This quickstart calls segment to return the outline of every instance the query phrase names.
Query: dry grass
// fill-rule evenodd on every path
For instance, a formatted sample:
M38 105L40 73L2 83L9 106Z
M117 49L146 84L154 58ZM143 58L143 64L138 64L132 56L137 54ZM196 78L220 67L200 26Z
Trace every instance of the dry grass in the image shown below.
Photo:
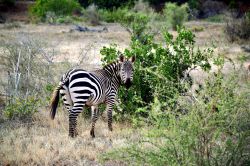
M3 40L7 41L13 38L17 37L21 35L26 35L32 38L38 39L47 43L48 46L54 49L56 54L54 62L63 62L66 60L72 63L78 62L81 57L81 51L85 50L89 58L87 63L91 64L100 65L100 49L104 46L108 46L111 44L115 43L119 44L119 49L123 50L128 47L130 40L130 34L122 27L118 24L111 24L105 25L109 31L100 33L96 32L84 32L70 31L75 25L59 25L55 26L46 24L36 25L19 23L21 28L11 29L6 29L4 24L0 25L0 41ZM88 28L93 29L103 29L104 26L94 26L96 27L87 26ZM86 26L85 24L80 26Z
M2 123L0 129L0 165L101 165L98 162L98 156L104 152L115 147L125 146L128 141L134 140L139 138L139 135L129 125L114 123L114 131L112 132L108 131L107 123L100 119L97 121L96 130L96 138L92 139L89 134L90 125L90 121L85 119L81 116L79 116L78 131L79 129L79 136L73 139L68 137L68 118L65 111L59 110L54 121L50 120L48 111L42 110L41 112L36 114L32 123L25 124L20 122L7 121Z

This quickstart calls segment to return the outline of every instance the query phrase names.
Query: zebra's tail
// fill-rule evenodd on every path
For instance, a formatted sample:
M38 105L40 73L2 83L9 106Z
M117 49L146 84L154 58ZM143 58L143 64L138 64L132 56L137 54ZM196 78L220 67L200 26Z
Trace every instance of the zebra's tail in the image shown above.
M55 118L56 110L58 105L59 99L59 90L61 89L61 85L58 86L58 88L57 86L53 92L50 103L50 107L51 111L50 112L50 116L52 120Z

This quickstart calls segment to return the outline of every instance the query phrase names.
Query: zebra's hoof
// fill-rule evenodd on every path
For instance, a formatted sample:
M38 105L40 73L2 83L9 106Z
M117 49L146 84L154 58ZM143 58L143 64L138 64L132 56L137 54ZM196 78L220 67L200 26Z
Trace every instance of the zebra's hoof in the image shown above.
M77 137L78 133L76 132L72 133L69 133L69 137L73 138Z
M109 127L109 131L113 131L113 128L111 127Z
M91 130L90 133L91 137L94 138L95 138L94 130Z

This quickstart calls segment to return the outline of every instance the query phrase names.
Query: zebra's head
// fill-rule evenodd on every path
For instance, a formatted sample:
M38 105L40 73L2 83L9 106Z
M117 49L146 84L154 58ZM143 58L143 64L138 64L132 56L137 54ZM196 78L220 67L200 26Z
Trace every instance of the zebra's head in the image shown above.
M121 79L122 84L124 84L127 89L132 85L133 77L133 65L135 60L135 56L131 57L130 59L126 58L122 55L121 56L120 54L119 61L121 65L119 74Z

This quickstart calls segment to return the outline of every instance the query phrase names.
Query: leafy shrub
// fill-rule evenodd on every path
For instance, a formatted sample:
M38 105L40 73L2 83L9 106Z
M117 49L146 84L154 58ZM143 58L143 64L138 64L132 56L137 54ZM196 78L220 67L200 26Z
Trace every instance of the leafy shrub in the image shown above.
M58 16L53 12L47 12L46 15L45 22L51 24L70 24L79 22L83 21L83 18L82 17L74 16Z
M238 71L225 78L220 72L210 77L203 88L199 90L199 93L192 97L192 100L188 100L182 97L179 108L185 108L189 110L185 115L177 109L165 112L158 109L165 103L155 101L152 109L155 112L153 116L158 120L156 125L140 133L143 135L138 141L132 142L127 146L114 150L102 155L101 159L105 161L110 160L114 161L118 160L135 165L246 165L250 162L249 143L250 135L249 131L250 127L249 98L249 81L242 84L242 78L239 78L239 73ZM159 116L154 116L158 113Z
M38 107L39 103L39 100L34 98L35 97L30 97L26 99L18 98L19 99L14 99L14 101L6 106L4 109L4 115L9 119L24 119L31 118L34 113L37 112Z
M225 32L228 37L228 38L231 42L243 39L241 40L249 40L250 38L250 12L248 12L241 18L235 18L232 14L231 18L228 19L225 28Z
M141 18L142 18L147 20L147 24L145 26L152 31L159 32L162 28L164 24L164 27L168 24L164 18L160 13L156 13L149 5L148 3L141 1L136 1L134 7L130 8L126 7L123 7L113 10L99 9L99 13L101 20L108 22L116 22L120 23L124 26L131 32L133 32L133 28L132 27L136 21L141 20ZM137 22L138 25L141 22ZM142 24L145 23L144 21Z
M163 11L165 18L167 18L167 21L171 22L172 27L175 31L176 30L178 26L182 26L185 21L186 21L188 17L187 8L188 8L187 4L183 4L180 6L176 5L178 4L172 3L166 3L164 8Z
M153 9L150 7L149 3L142 0L138 0L137 2L136 0L134 7L133 6L133 11L138 12L150 13Z
M198 9L200 4L199 0L188 0L188 6L192 9Z
M93 4L87 7L87 8L84 12L84 16L87 21L92 25L100 25L100 17L98 11L98 9L96 5Z
M205 19L206 21L220 23L220 22L224 22L225 19L225 15L223 14L216 14L218 15L214 15L209 17Z
M187 89L186 85L181 82L189 82L190 86L192 83L189 77L185 72L190 68L199 66L204 69L209 69L210 67L208 60L213 50L208 49L202 51L198 49L194 49L194 36L189 30L183 29L179 29L177 38L174 40L172 35L164 31L163 36L165 39L165 46L154 41L153 35L145 32L147 21L148 20L142 17L139 21L134 22L131 26L133 30L130 49L126 49L123 53L129 57L135 55L137 59L135 66L133 85L132 89L127 92L124 90L121 91L119 96L122 102L121 106L124 110L124 114L140 115L147 116L155 97L157 97L159 101L165 103L165 107L173 107L175 100L174 95L177 93L184 93ZM116 47L113 46L109 47L104 47L101 51L103 64L109 63L117 58L117 51ZM136 110L140 112L137 114Z
M129 18L133 17L133 14L135 13L130 13L128 9L129 8L118 8L117 10L113 10L111 11L104 9L99 10L100 15L101 19L107 22L117 22L122 23L120 22L125 22L125 20L129 20Z
M56 16L63 15L71 15L74 10L78 10L80 8L80 4L77 1L73 0L37 0L34 5L30 8L29 12L32 17L36 17L40 19L44 19L46 17L46 13L49 12L54 12Z

